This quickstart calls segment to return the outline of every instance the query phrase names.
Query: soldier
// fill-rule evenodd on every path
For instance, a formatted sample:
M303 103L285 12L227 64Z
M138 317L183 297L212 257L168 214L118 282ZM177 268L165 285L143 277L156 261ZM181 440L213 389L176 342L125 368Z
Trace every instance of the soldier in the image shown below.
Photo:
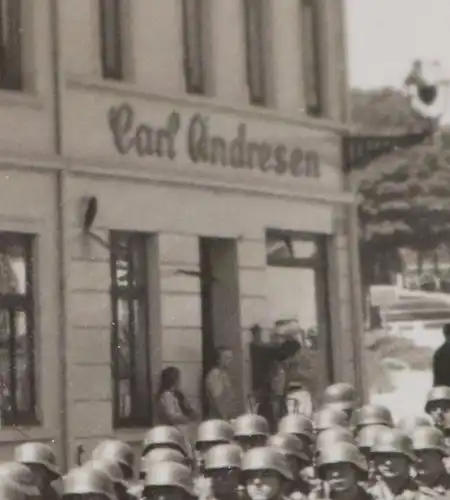
M253 500L279 500L283 498L291 483L294 479L285 455L273 447L263 446L249 450L245 454L242 461L242 470L246 494Z
M17 462L6 462L1 464L0 465L0 485L7 484L15 488L27 498L44 498L39 489L35 484L35 478L30 469L26 466Z
M199 426L197 432L197 437L195 447L197 454L199 469L202 470L203 461L203 457L206 452L213 447L219 444L225 444L233 442L234 438L234 429L232 425L225 421L217 419L210 419L202 422Z
M130 500L130 496L128 492L129 488L129 485L125 479L122 468L118 465L116 461L108 460L91 460L82 465L84 467L101 470L106 473L113 483L116 496L118 500Z
M393 420L390 410L385 407L380 405L369 404L363 406L356 410L354 419L355 423L355 432L356 436L363 428L370 426L379 426L394 427Z
M358 484L366 480L368 471L366 461L356 446L349 443L341 442L329 446L321 452L317 462L319 476L326 484L326 488L329 492L329 497L338 496L346 500L354 500L367 499L372 497Z
M445 469L443 459L448 456L448 451L444 441L444 435L439 429L431 427L419 427L413 431L411 438L415 454L417 458L417 462L415 467L417 474L417 480L422 487L422 489L426 494L429 487L435 495L450 495L450 477Z
M411 439L403 432L397 429L388 429L378 435L372 449L372 455L375 468L378 476L376 484L369 491L377 498L381 500L394 497L393 500L397 499L405 499L412 500L420 498L418 485L410 476L410 468L415 463L416 459L413 449Z
M51 447L47 444L36 442L30 442L19 445L15 448L14 457L16 461L25 465L30 469L35 479L35 481L43 497L50 499L56 499L60 497L54 482L61 478L61 474L56 464L56 457Z
M127 481L132 481L134 474L134 453L130 445L122 441L113 439L103 440L93 451L92 454L92 460L109 460L118 464L122 470L124 479Z
M450 387L444 386L435 386L427 393L427 400L425 406L425 412L430 415L434 422L434 425L438 427L442 430L446 419L450 413Z
M336 408L330 407L324 407L314 414L314 422L316 437L325 430L335 427L344 427L344 428L348 426L348 418L346 414L342 411Z
M278 449L285 455L291 470L294 479L291 486L290 496L299 500L307 497L310 492L310 485L307 481L302 473L311 463L310 459L301 440L292 435L286 434L275 434L269 438L267 445Z
M63 497L76 497L80 500L117 500L114 489L113 483L109 477L104 471L87 467L78 467L71 470L64 478L64 493Z
M192 458L192 454L189 449L185 438L181 431L175 427L171 426L162 425L154 427L147 432L144 438L142 456L144 456L151 450L157 448L174 448L181 452L188 458Z
M355 389L352 385L345 383L336 383L327 387L324 392L323 401L323 407L333 408L342 411L346 414L348 424L350 421L357 404L357 394Z
M433 425L433 423L430 417L424 414L425 415L411 415L401 418L397 424L397 428L401 430L405 433L409 435L412 431L418 427L424 426L429 427Z
M210 481L210 492L212 497L218 500L237 500L242 497L242 493L240 485L241 465L241 450L236 444L222 444L216 446L208 451L205 455L205 460L204 465L205 475Z
M372 449L380 433L387 431L389 427L382 425L370 425L361 429L357 436L357 442L359 450L365 458L368 466L368 477L365 486L369 488L375 485L377 477L372 455Z
M234 420L233 424L234 430L234 438L238 445L245 451L258 446L264 446L270 434L269 429L269 425L266 419L260 415L249 413L240 416Z
M295 435L297 437L302 441L310 457L312 457L312 446L314 442L314 426L312 421L304 415L298 414L290 414L280 419L278 426L278 433Z
M356 440L352 433L349 429L341 427L334 427L325 430L320 433L317 438L316 443L316 453L320 453L320 451L326 448L331 445L341 442L346 442L350 444L357 445Z
M174 462L164 462L152 466L147 472L144 483L143 496L144 499L150 499L158 498L158 500L186 500L195 496L192 472L188 467Z

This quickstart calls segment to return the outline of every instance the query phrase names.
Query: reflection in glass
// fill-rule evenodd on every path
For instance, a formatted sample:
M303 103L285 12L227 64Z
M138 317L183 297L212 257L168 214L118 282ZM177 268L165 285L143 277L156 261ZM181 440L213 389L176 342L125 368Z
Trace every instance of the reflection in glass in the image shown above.
M14 245L0 246L0 294L20 294L24 295L26 292L26 284L27 280L26 273L26 260L25 249L23 246Z

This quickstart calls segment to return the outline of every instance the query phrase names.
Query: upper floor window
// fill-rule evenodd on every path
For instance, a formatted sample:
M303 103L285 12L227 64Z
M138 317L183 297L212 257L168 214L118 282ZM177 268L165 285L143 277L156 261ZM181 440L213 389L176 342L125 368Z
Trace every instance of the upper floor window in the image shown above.
M203 0L182 0L183 28L184 60L184 67L186 90L189 93L203 94L205 90L204 65L203 36L203 22L204 18L203 7Z
M102 74L103 78L118 80L123 79L123 64L122 29L122 21L121 0L99 0L100 36Z
M0 0L0 89L17 90L21 90L23 85L22 72L22 49L21 0Z
M33 261L32 252L33 238L27 235L1 232L0 237L0 401L1 423L5 425L28 425L37 423L34 346L35 342L34 321L34 307L32 277L33 273Z
M263 0L243 0L244 4L244 19L245 31L246 53L247 81L250 103L255 104L262 105L266 104L265 52L264 47L264 14L265 9Z
M151 419L151 393L148 331L149 333L147 254L147 238L144 234L124 232L111 232L111 289L112 311L112 366L114 405L114 427L149 426Z
M320 65L320 36L319 13L319 7L316 0L301 0L302 4L302 44L303 64L305 108L308 114L316 116L322 114L321 78Z

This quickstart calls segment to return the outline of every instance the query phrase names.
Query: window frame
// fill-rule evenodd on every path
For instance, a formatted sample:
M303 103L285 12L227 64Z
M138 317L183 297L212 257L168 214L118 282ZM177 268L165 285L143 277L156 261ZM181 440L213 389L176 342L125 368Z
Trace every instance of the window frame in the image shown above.
M246 80L250 104L260 106L266 106L268 98L267 93L267 77L266 70L267 64L266 43L264 34L265 32L265 21L267 13L266 4L264 0L242 0L243 4L243 19L245 39L246 75ZM256 39L253 35L252 22L252 16L256 14L251 10L258 6L258 10L257 14L258 20L257 26L258 32ZM258 75L260 93L256 92L253 77L256 72ZM258 56L256 60L253 55L256 50Z
M27 363L29 363L28 378L27 382L29 386L30 406L27 411L17 411L16 381L16 367L14 362L15 340L16 334L14 321L10 321L10 329L8 341L8 356L12 401L11 416L2 411L2 425L9 427L24 425L34 426L41 425L38 416L38 401L36 367L35 337L36 333L35 320L34 277L34 271L33 267L35 236L31 234L2 231L0 235L0 250L11 245L16 245L23 248L25 257L25 269L26 289L23 295L16 293L0 294L0 309L6 309L10 317L19 310L25 314L27 329Z
M321 57L321 48L322 44L320 26L320 8L316 0L300 0L301 4L302 20L302 25L301 50L303 55L305 46L310 42L312 43L311 52L313 59L313 75L315 91L317 95L317 103L311 104L308 100L309 95L308 86L308 80L311 74L309 66L304 57L302 59L302 67L305 107L306 111L309 116L319 116L323 115L323 97L322 80ZM311 41L306 39L305 30L305 18L304 13L306 9L311 9L312 17L312 24L310 27L312 37Z
M203 0L182 0L182 24L183 46L183 62L186 93L204 95L206 92L206 77L205 72L206 68L205 59L206 56L204 48L204 32L205 4ZM189 14L188 2L196 2L196 9L199 13L198 17L193 19ZM199 81L195 81L195 71L192 71L193 64L198 65L199 75ZM195 40L196 50L192 50L191 37L190 32L193 31ZM197 53L199 56L197 61L195 57Z
M110 231L110 263L111 281L110 292L112 312L111 331L111 355L112 363L111 367L113 398L113 428L139 428L151 426L152 421L152 395L151 372L149 353L150 344L149 339L149 327L150 323L149 306L148 261L148 235L144 233L124 231ZM121 299L126 301L128 306L128 325L129 331L134 333L130 336L131 343L130 350L130 362L131 372L128 379L131 385L130 394L131 414L125 418L120 415L120 375L119 352L119 327L117 313L118 303ZM136 358L135 339L137 323L135 316L135 311L132 305L133 301L138 301L139 306L142 310L144 322L143 342L145 346L145 370L144 379L147 386L148 397L142 402L135 392L137 384L143 382L138 377L136 371ZM128 285L124 287L117 284L117 263L121 249L119 245L125 238L128 242L127 247L127 281ZM144 277L143 283L134 285L132 280L135 276L134 271L133 252L137 250L141 254L142 260L139 271ZM133 410L136 404L139 406L138 416ZM136 247L130 249L130 245L138 243Z
M124 61L123 38L123 19L122 0L98 0L99 24L100 52L102 78L109 80L122 81L124 78ZM115 35L114 40L114 65L110 67L108 63L110 47L108 43L108 36L111 29L113 30ZM114 25L109 27L107 11L109 2L113 2L114 16Z
M23 27L22 10L22 0L0 0L0 90L18 91L22 91L24 86L23 63L23 42L22 31ZM4 22L2 18L6 12L6 18ZM6 26L6 33L4 29Z

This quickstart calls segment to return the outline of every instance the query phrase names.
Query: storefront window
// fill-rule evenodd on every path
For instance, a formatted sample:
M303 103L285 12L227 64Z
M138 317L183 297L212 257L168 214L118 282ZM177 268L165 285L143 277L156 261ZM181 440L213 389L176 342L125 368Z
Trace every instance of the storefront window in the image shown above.
M269 311L273 338L294 337L302 344L302 352L291 374L291 378L309 392L314 403L324 384L330 383L333 377L332 357L330 348L327 282L326 237L305 235L275 231L269 231L266 239L267 261L267 278Z
M32 278L32 237L24 235L8 233L0 233L0 408L2 425L24 425L37 423L36 414L36 403L34 353L34 312Z
M111 287L112 309L112 346L114 397L114 423L116 427L149 425L151 414L151 396L148 341L148 288L146 236L134 233L124 233L112 232L111 237L111 264L112 282Z

